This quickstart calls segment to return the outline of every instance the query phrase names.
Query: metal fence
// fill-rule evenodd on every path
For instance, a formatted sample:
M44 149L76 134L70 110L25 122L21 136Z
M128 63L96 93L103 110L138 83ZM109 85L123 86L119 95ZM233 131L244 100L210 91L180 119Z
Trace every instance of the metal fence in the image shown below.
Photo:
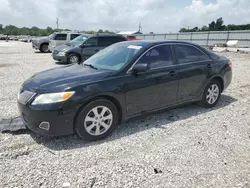
M145 34L137 35L135 36L139 39L154 40L176 40L189 41L204 46L211 46L215 44L224 44L228 42L226 41L233 40L238 40L238 46L249 46L250 48L250 32L249 30L245 30L243 31L220 31L200 32L179 33L159 34Z

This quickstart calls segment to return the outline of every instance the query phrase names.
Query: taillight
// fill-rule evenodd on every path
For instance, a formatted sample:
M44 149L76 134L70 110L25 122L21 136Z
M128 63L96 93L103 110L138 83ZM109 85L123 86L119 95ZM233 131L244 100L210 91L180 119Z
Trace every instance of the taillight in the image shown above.
M232 64L229 60L228 65L228 66L231 70L232 67Z

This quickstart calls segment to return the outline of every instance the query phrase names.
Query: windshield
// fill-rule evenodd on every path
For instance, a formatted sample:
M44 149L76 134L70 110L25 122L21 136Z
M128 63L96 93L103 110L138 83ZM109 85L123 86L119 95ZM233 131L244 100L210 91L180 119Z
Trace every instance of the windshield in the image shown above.
M81 35L72 40L68 43L70 46L75 46L83 43L88 37L86 36Z
M131 45L129 44L125 42L126 43L121 42L123 43L118 43L110 46L102 50L88 59L83 63L86 65L91 65L96 68L100 69L117 70L121 69L122 67L132 60L133 57L139 52L142 47L143 46Z

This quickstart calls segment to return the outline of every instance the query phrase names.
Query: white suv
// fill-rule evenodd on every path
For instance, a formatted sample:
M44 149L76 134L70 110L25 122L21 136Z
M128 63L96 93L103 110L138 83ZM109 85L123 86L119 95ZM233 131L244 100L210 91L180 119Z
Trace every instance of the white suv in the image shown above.
M67 43L79 36L81 35L81 33L73 32L57 32L53 33L50 37L49 46L50 51L53 52L53 50L54 50L56 46L62 45Z

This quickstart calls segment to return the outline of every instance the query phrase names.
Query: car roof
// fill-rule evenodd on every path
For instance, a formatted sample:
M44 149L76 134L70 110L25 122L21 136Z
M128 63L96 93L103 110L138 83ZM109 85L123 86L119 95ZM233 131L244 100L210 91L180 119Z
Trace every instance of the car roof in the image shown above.
M118 37L116 36L125 38L123 35L117 34L101 33L97 33L91 36L96 36L107 37L111 37L109 36L113 37L112 36Z
M61 32L55 32L55 34L83 34L85 33L75 32L67 31L63 31Z
M133 44L145 46L152 46L150 45L154 46L153 45L169 43L182 44L190 44L195 46L199 46L198 45L191 42L176 40L133 40L131 41L127 41L128 44L132 44L133 46Z

